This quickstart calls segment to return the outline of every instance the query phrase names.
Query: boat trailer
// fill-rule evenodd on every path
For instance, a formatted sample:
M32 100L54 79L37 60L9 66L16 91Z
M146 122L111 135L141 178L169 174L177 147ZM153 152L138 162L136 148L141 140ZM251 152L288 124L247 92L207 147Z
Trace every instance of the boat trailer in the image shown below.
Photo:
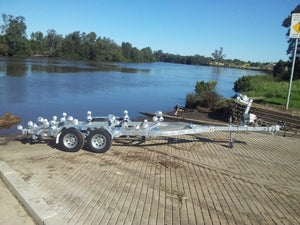
M197 134L207 132L224 131L228 131L230 135L229 147L233 147L232 132L245 131L258 131L260 132L267 131L273 134L280 130L281 125L263 126L249 126L257 120L256 114L248 114L253 101L245 95L239 95L236 99L240 102L247 105L241 121L239 125L232 125L231 120L228 126L211 126L197 125L190 123L189 124L178 122L165 122L161 111L157 111L151 121L145 120L141 122L132 122L126 109L123 117L117 117L113 115L104 116L97 116L93 117L90 111L87 112L86 121L80 121L64 113L59 120L55 115L50 122L42 117L38 117L39 126L31 121L28 122L28 128L24 128L19 124L18 129L24 135L31 135L32 140L39 140L45 137L49 137L56 138L56 142L63 150L73 152L80 150L86 141L89 148L93 151L99 153L105 153L111 146L113 139L124 136L136 137L136 136L144 138L150 137L174 136L178 135Z

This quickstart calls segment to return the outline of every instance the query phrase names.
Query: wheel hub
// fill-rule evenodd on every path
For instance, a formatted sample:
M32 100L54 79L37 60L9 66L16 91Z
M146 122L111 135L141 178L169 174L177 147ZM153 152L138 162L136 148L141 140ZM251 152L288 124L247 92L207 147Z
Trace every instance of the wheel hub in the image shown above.
M78 139L76 135L69 133L71 134L66 134L63 139L63 141L64 145L68 148L75 148L73 147L77 146L78 142Z
M93 147L97 149L103 149L106 145L106 139L104 135L100 134L97 134L93 136L91 142Z

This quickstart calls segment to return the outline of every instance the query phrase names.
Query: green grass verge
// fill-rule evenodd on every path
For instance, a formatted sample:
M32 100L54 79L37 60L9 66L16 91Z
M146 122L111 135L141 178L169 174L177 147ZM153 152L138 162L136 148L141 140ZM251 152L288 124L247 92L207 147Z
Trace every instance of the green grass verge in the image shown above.
M286 102L287 95L289 82L283 81L276 81L274 78L270 79L270 76L265 76L268 78L264 79L262 77L264 76L257 76L257 81L255 78L251 86L251 90L249 90L246 94L251 97L263 97L263 102L278 105L285 106ZM300 80L295 80L292 84L289 107L290 108L300 109Z

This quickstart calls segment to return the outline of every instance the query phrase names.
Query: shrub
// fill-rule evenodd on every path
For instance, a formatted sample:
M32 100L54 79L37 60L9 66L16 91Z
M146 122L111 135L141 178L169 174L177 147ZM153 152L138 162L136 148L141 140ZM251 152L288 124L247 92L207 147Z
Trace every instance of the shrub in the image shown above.
M199 104L201 107L205 107L208 108L213 109L215 105L221 98L215 91L205 91L207 92L203 92L200 96L201 96L201 100L200 100Z
M233 120L233 121L237 121L239 118L239 116L234 113L235 109L235 103L234 99L225 99L221 101L220 101L214 105L213 111L221 115L223 121L228 121L231 116Z
M193 109L197 107L198 104L199 106L199 102L201 101L201 96L194 94L189 94L186 96L185 107L188 108Z
M233 90L237 93L243 93L257 90L257 87L261 85L263 83L267 81L274 81L274 79L272 76L264 75L258 75L254 76L244 76L235 81L234 84Z
M249 76L244 76L240 78L234 82L234 86L233 89L236 93L241 92L245 92L250 90L251 88L251 77Z
M202 82L197 81L195 87L195 92L199 95L200 95L204 92L209 92L214 91L215 88L217 84L217 81L207 81L209 82L201 81Z
M281 60L274 66L273 71L273 76L279 80L283 80L288 81L290 76L289 70L290 64L289 62L285 62Z
M216 92L215 90L214 90L217 84L217 81L208 81L210 82L201 81L200 83L198 80L195 86L195 94L189 94L186 96L186 100L185 107L188 108L194 109L198 107L198 106L212 109L214 106L221 98Z

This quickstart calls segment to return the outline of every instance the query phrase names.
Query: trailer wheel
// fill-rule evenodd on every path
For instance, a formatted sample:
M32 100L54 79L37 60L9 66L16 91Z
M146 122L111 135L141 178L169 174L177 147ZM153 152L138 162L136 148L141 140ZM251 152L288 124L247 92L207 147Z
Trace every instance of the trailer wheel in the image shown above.
M91 131L88 137L88 140L87 140L89 148L93 151L97 153L103 153L107 151L111 146L112 142L110 134L105 130L103 129L99 129Z
M78 129L74 128L69 128L63 130L59 138L59 144L62 149L66 151L73 152L79 151L83 146L84 142L84 139L82 134Z

